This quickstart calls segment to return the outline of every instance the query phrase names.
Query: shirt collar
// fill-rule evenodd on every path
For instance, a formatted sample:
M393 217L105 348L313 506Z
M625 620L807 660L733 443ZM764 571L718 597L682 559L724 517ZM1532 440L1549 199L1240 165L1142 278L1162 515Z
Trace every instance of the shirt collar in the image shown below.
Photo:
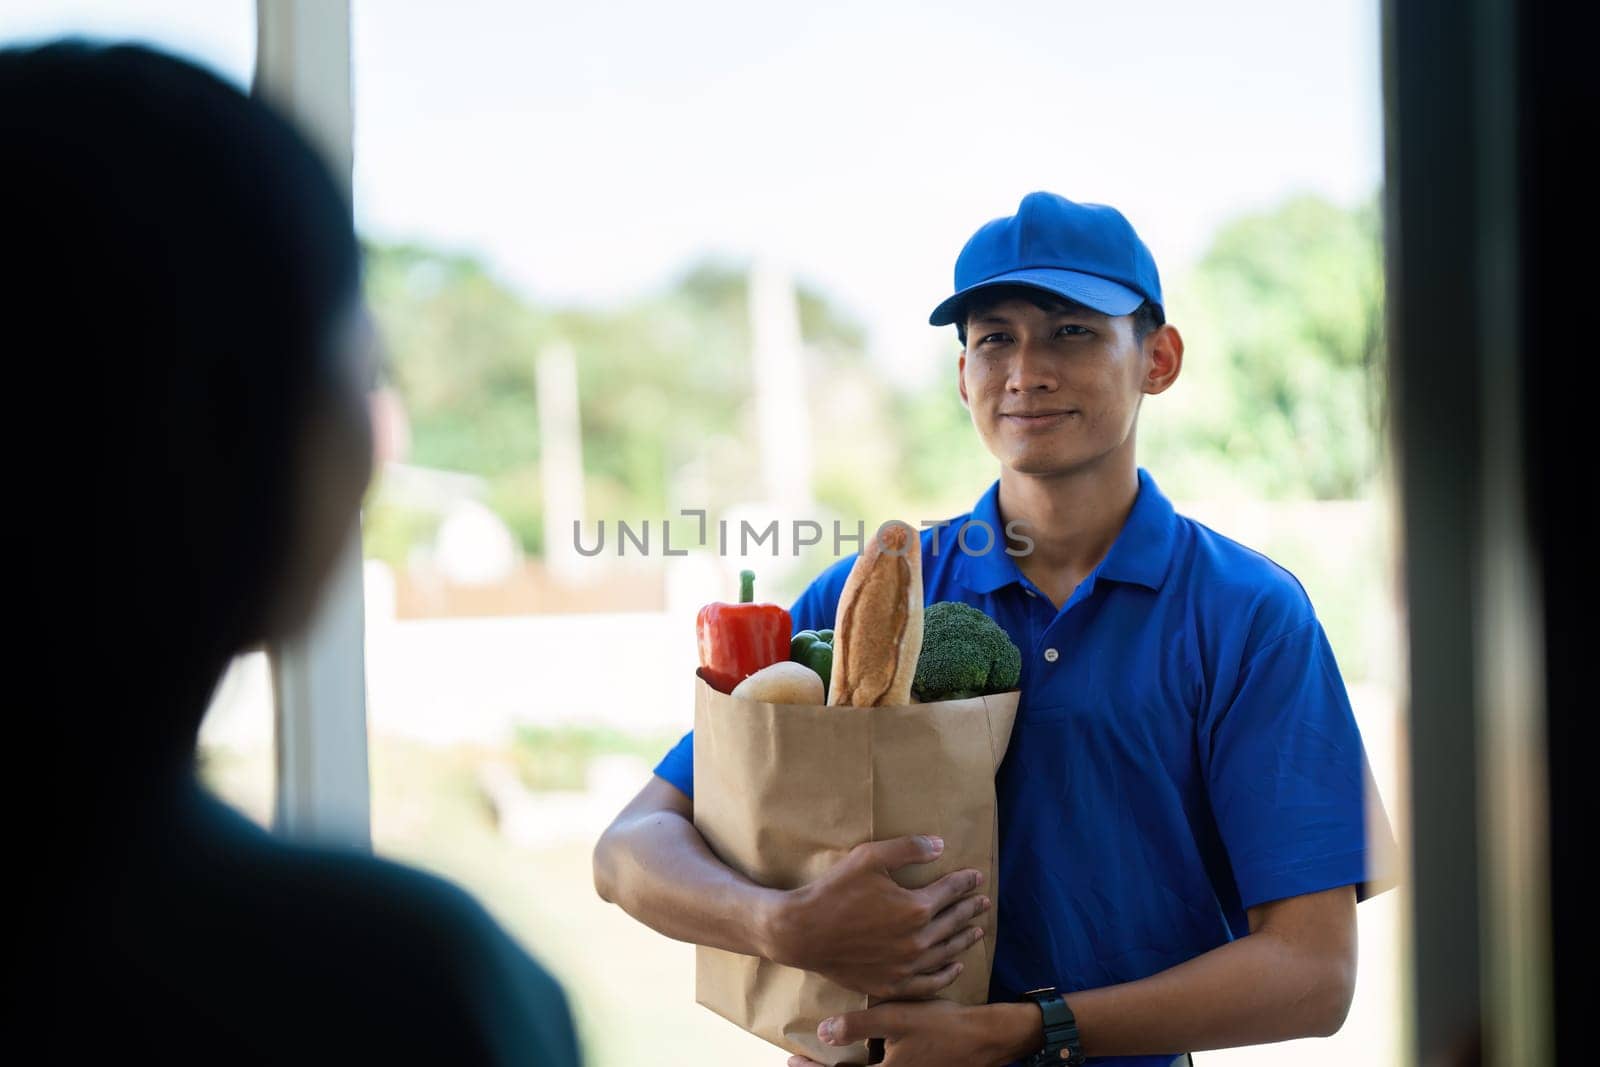
M1177 513L1147 471L1138 469L1139 489L1132 509L1109 552L1096 571L1097 578L1137 584L1156 591L1162 587L1171 562L1177 531ZM940 550L957 552L957 574L962 584L976 593L986 594L1023 579L1014 557L1007 554L1004 527L998 508L999 480L994 481L962 523L954 524L948 531L948 546L942 542ZM971 552L963 551L956 537L966 523L978 527L966 533L966 543ZM990 552L979 551L989 539L980 523L994 534Z
M1176 540L1178 523L1176 512L1148 472L1140 467L1138 495L1123 528L1098 570L1100 578L1138 584L1154 590L1161 589L1170 565Z

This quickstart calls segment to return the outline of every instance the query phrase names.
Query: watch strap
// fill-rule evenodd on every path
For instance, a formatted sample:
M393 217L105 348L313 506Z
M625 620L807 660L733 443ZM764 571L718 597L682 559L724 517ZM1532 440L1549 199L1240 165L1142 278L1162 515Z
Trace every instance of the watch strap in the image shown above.
M1043 988L1024 993L1024 999L1032 1001L1040 1008L1043 1019L1043 1046L1027 1061L1027 1067L1043 1067L1048 1064L1076 1067L1086 1062L1082 1051L1075 1017L1060 993L1053 988Z

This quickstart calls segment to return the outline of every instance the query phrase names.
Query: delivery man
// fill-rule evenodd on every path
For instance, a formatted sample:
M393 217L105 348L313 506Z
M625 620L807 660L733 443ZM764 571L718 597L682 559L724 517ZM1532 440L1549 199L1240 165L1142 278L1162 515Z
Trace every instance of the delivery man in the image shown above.
M1157 265L1120 212L1038 191L976 232L955 262L955 292L932 312L932 325L955 325L962 347L956 385L980 439L1000 464L999 477L967 515L922 531L925 601L963 600L995 618L1023 652L1022 699L1009 750L996 778L1000 826L998 935L988 1004L976 1007L925 999L954 980L957 956L980 936L973 921L992 904L976 871L957 871L919 891L898 887L889 872L937 856L938 834L862 844L815 882L788 892L756 885L720 863L694 829L691 738L675 747L595 848L598 892L664 935L805 968L892 1003L822 1021L819 1037L835 1045L882 1037L892 1067L1098 1062L1133 1067L1185 1064L1188 1052L1330 1034L1341 1028L1356 983L1356 902L1380 888L1390 829L1365 823L1372 774L1327 636L1299 582L1268 559L1178 514L1135 458L1141 400L1167 391L1180 376L1185 344L1165 318ZM830 627L853 557L824 570L792 607L795 629Z

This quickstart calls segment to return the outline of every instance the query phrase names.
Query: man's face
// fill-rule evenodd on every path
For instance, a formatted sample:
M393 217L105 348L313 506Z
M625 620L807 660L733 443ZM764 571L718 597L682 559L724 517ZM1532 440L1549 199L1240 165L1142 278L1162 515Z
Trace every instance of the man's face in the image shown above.
M1111 317L1087 310L1042 310L1026 300L1011 299L990 307L976 307L967 320L967 344L960 362L960 391L985 446L1004 466L1025 475L1048 476L1078 471L1125 447L1130 448L1142 393L1166 387L1150 388L1149 344L1136 339L1131 316Z

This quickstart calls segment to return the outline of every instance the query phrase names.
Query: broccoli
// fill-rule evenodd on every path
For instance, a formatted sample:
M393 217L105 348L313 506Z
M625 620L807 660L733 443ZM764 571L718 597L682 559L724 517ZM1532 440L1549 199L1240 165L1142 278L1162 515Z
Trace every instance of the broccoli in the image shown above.
M927 702L963 698L1005 691L1018 685L1021 667L1021 653L1001 627L982 611L960 602L944 601L929 606L924 610L923 639L912 688L919 700Z

